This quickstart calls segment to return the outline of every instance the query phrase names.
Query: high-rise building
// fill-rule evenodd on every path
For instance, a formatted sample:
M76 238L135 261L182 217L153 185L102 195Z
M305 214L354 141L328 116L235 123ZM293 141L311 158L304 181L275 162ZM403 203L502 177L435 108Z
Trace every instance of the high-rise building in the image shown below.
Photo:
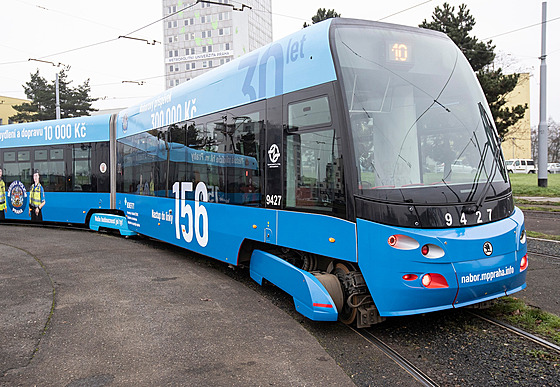
M193 0L163 0L163 12L164 16L172 15L164 19L164 36L166 88L175 86L268 43L272 42L272 27L271 0L241 0L241 2L232 2L232 0L214 0L208 3L202 2L197 3Z

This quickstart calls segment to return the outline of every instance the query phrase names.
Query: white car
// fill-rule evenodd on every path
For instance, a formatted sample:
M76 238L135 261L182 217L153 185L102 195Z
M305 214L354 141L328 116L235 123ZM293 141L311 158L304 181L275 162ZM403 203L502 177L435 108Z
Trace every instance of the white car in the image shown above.
M512 159L506 161L506 168L509 173L536 173L536 167L534 161L531 159Z
M548 173L560 173L560 163L548 163L547 166Z
M463 160L456 160L451 166L451 171L457 173L472 173L476 172L476 168L473 167L469 165L463 164ZM436 170L439 174L440 173L444 171L444 163L438 165Z

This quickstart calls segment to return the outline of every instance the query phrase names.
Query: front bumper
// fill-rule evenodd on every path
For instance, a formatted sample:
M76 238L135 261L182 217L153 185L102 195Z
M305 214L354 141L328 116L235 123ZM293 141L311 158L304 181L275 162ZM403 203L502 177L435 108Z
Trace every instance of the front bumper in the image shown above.
M358 263L377 308L381 316L396 316L423 313L475 304L519 291L525 287L526 270L521 271L520 264L522 257L528 253L526 243L520 243L520 236L524 226L524 217L520 210L516 209L511 217L495 222L472 227L441 229L417 229L392 227L358 219ZM388 238L392 235L404 235L418 242L418 246L414 248L399 249L389 245ZM434 274L444 277L447 286L430 288L422 285L422 278L427 274ZM421 247L426 244L441 248L443 255L436 258L428 258L421 253ZM487 242L492 244L492 253L486 256L483 245Z

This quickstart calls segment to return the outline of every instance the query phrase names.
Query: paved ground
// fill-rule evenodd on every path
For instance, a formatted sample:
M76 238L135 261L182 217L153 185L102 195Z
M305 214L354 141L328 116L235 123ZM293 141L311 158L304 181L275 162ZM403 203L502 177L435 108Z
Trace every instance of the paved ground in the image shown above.
M250 289L207 265L204 260L183 257L187 253L105 235L78 231L0 225L0 386L51 386L210 385L222 386L273 385L311 386L316 385L354 385L350 379L307 331L295 320Z
M90 232L0 225L0 386L29 385L49 386L160 385L353 385L352 381L318 343L300 324L257 293L212 267L203 258L187 257L185 251ZM560 260L530 255L526 290L515 294L531 304L560 315ZM554 220L545 225L545 215L526 212L527 229L551 234L560 223ZM381 354L371 366L379 368L378 374L388 374L394 382L409 380L397 366L387 364ZM543 253L560 255L560 243L540 246Z

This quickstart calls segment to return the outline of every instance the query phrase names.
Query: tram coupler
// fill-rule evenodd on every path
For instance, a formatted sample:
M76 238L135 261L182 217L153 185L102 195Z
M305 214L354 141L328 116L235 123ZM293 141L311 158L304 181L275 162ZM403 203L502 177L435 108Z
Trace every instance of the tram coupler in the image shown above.
M357 308L358 313L356 321L357 328L366 328L372 325L380 323L385 321L387 318L380 316L379 312L373 303L366 306L361 306Z

